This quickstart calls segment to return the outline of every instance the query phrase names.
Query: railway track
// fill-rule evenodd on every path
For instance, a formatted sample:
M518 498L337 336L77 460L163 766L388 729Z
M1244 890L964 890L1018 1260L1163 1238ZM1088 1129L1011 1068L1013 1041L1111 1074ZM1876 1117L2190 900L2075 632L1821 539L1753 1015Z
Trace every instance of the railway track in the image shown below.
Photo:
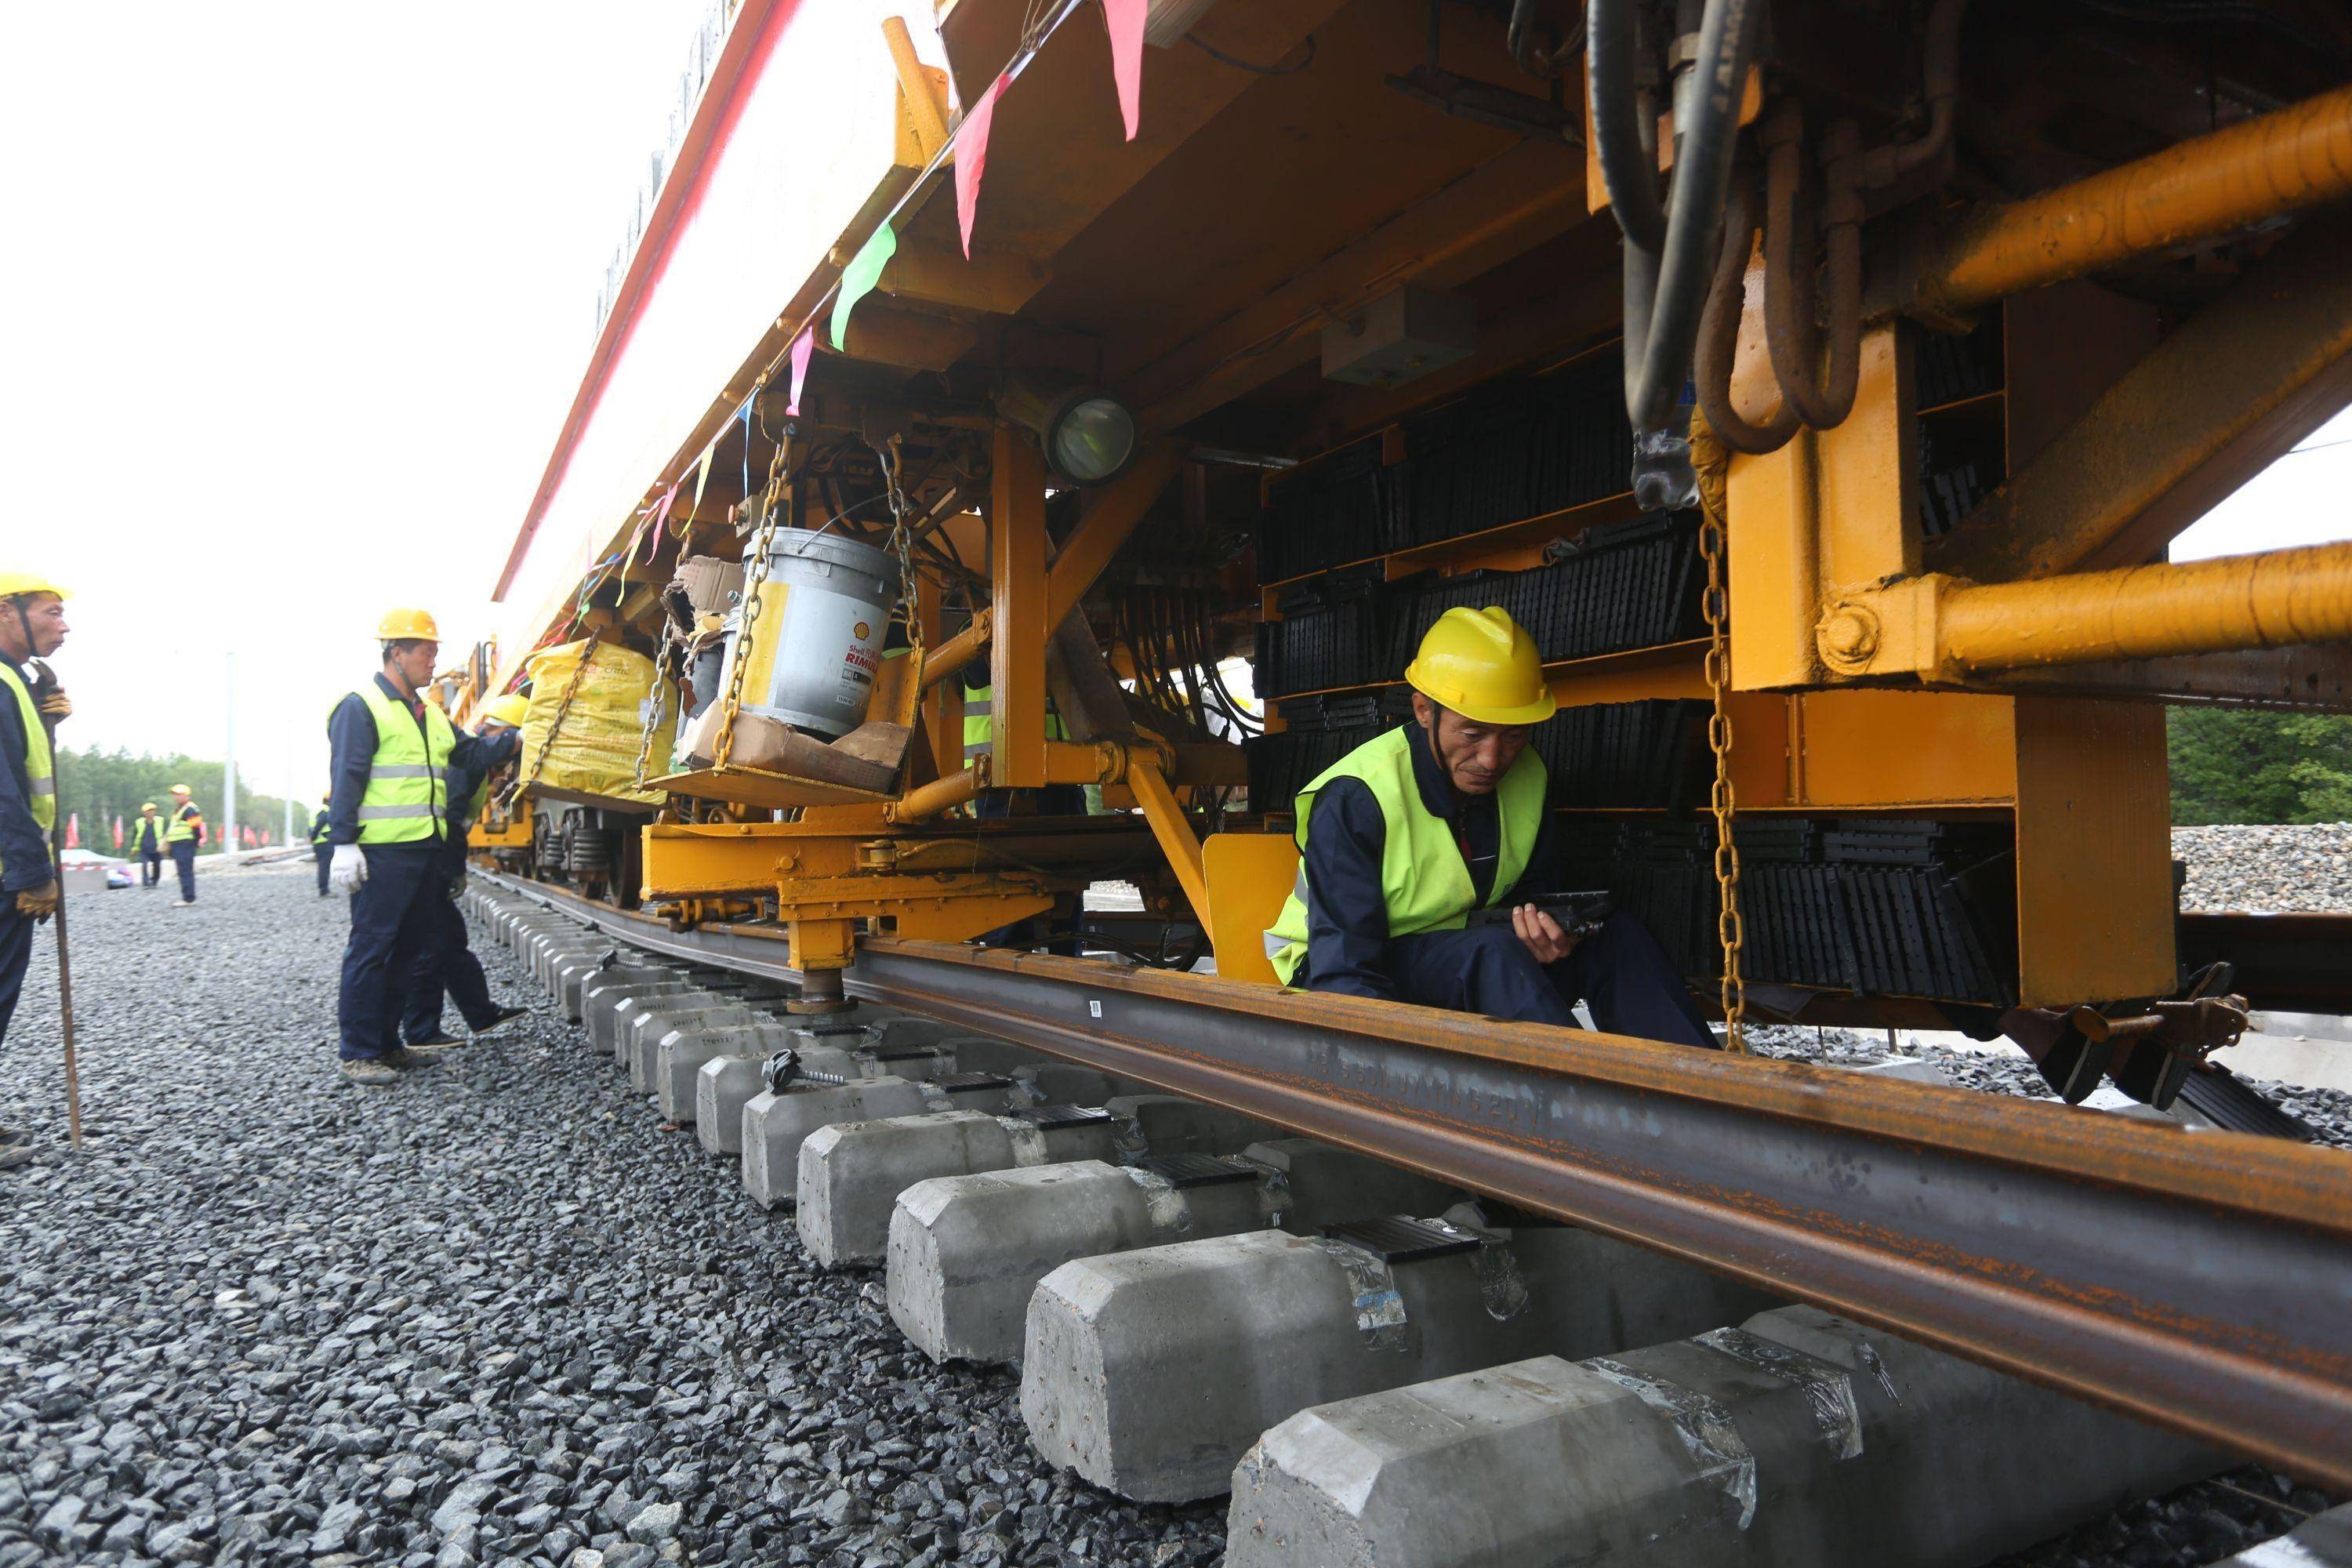
M1217 1108L1559 1221L1780 1300L1794 1300L2338 1489L2352 1480L2352 1167L2338 1151L2181 1130L1796 1063L1632 1049L1570 1035L1334 997L1284 997L1247 984L1069 959L874 938L847 974L852 997ZM579 941L789 989L795 980L779 933L749 925L686 931L542 886L480 874L484 912Z

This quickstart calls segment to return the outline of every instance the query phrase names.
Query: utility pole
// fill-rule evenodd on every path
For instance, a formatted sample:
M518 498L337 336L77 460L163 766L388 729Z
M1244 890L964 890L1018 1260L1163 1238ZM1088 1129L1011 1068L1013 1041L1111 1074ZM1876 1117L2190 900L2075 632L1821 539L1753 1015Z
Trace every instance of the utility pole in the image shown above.
M236 770L234 712L235 655L232 650L226 657L226 678L225 683L226 739L225 742L223 827L225 852L234 852L237 846L236 805Z
M293 732L290 728L286 731L285 745L285 767L283 776L285 782L283 844L291 846L295 841L296 809L293 789L295 781Z

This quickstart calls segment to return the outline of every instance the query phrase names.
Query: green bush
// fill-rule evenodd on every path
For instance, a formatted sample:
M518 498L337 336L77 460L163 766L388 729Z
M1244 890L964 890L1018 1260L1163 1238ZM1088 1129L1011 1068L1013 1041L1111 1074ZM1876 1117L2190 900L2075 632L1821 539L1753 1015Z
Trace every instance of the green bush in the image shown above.
M2175 708L2168 714L2168 749L2174 823L2180 825L2271 824L2352 821L2352 717L2285 713L2213 708Z

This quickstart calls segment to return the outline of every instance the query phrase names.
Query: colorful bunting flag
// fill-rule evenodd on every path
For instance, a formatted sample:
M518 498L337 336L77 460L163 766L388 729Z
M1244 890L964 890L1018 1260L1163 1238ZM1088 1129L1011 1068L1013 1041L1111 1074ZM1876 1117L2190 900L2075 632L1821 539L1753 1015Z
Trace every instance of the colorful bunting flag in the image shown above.
M1150 0L1102 0L1111 50L1113 73L1128 142L1136 139L1139 125L1139 96L1146 28Z
M79 845L78 813L69 814L66 839L66 848L78 848Z
M698 461L696 471L696 479L691 511L698 519L700 504L713 460L717 437L704 448Z
M984 91L966 113L956 135L955 189L959 224L964 257L970 258L978 193L985 167L988 145L996 104L1008 81L1001 74Z
M790 346L790 388L786 413L788 416L799 417L806 376L814 349L814 323L804 327ZM746 450L749 446L750 408L746 406ZM745 493L749 493L747 468Z
M113 847L119 849L124 845L125 831L122 818L119 815L113 821Z
M896 253L898 237L887 222L880 226L855 256L842 274L831 317L831 337L836 351L845 352L845 332L851 313L859 302L876 288L884 268Z

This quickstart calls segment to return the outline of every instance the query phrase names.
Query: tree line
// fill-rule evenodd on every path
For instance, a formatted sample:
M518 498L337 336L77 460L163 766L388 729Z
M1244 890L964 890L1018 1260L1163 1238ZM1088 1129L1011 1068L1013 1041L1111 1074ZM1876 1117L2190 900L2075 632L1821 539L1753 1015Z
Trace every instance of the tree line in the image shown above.
M219 831L223 764L176 754L162 757L133 755L122 748L112 751L59 749L57 759L59 815L79 814L81 846L103 853L113 853L112 825L118 815L127 826L146 801L155 803L161 816L169 812L171 784L188 784L208 826L207 852L222 847L225 837ZM237 795L237 826L281 837L284 827L284 799L247 790L240 779ZM317 803L296 802L297 838L305 840Z
M2175 708L2168 714L2168 751L2174 823L2180 825L2352 822L2352 716L2303 714L2214 708Z

